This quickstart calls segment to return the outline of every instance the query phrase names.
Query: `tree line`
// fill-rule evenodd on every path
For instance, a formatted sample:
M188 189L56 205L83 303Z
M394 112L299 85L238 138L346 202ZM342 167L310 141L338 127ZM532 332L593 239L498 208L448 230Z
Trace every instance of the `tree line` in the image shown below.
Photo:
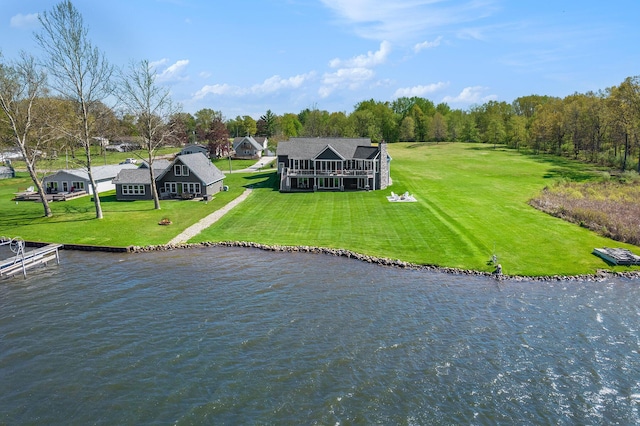
M91 148L104 138L135 137L147 153L151 182L155 180L153 164L156 150L163 145L205 144L214 158L230 154L230 138L248 135L267 136L272 145L292 137L366 137L375 142L470 142L499 144L536 153L549 153L627 170L635 167L640 173L640 76L629 77L618 85L597 92L577 93L563 98L540 95L522 96L510 103L491 101L462 110L421 97L402 97L390 102L371 99L358 102L351 112L329 112L313 106L296 113L274 114L270 109L256 120L248 115L228 119L212 108L204 108L192 114L184 112L171 99L168 88L156 84L155 71L145 59L121 69L112 66L102 52L92 44L80 13L69 0L64 0L38 16L42 27L33 36L44 54L37 58L26 53L11 61L5 61L0 52L0 145L18 147L33 182L41 196L45 216L51 216L37 163L44 154L81 148L83 156L75 158L76 164L87 171L94 194L96 217L103 218L99 195L95 189ZM155 208L161 208L156 188L152 185Z
M176 126L182 128L182 142L197 141L225 144L228 137L248 135L266 136L275 141L301 136L308 137L366 137L375 142L472 142L504 145L538 154L553 154L624 170L635 169L640 173L640 76L626 78L621 84L597 92L575 93L564 98L541 95L530 95L517 98L512 103L492 101L463 110L450 108L446 103L434 104L431 100L419 97L402 97L390 102L368 100L357 103L352 112L330 112L316 108L307 108L298 113L274 114L269 110L256 121L250 116L239 116L234 119L225 120L221 113L208 109L197 111L194 117L186 112L174 117Z

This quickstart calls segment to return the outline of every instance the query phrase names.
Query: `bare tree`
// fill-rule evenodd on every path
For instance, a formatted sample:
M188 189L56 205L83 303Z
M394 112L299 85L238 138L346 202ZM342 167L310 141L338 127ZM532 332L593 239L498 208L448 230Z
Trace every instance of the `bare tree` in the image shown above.
M156 73L147 60L143 60L139 63L130 65L127 71L122 72L120 82L122 89L118 94L128 113L136 117L136 126L143 141L147 152L151 186L155 209L161 209L157 188L155 184L155 174L153 164L155 158L156 150L172 137L175 128L169 125L171 118L179 112L179 107L173 104L170 95L168 88L162 87L156 84Z
M0 108L4 114L0 114L0 121L6 122L11 131L11 138L23 157L29 174L39 194L44 210L45 217L52 217L52 211L47 200L42 181L38 176L36 164L41 152L42 145L48 141L43 131L43 127L35 128L37 102L45 95L46 87L46 74L37 68L33 57L23 53L20 60L11 65L0 64Z
M99 113L105 109L100 107L102 103L111 93L111 80L113 69L99 49L92 45L88 37L88 29L84 25L82 16L69 0L65 0L57 4L51 11L40 14L39 19L42 26L41 32L35 34L36 40L46 54L44 63L52 78L52 88L74 103L76 120L73 127L61 130L66 136L75 140L84 148L85 156L84 166L87 171L93 195L97 219L102 219L103 215L98 192L92 169L91 142L95 136L100 136L95 133L95 123L101 120Z

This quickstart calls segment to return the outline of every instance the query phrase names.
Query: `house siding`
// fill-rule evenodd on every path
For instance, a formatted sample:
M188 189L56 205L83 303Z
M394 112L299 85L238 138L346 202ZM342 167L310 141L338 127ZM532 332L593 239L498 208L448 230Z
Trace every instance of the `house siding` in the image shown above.
M142 185L145 193L141 195L139 194L124 194L123 187L127 184L116 184L116 198L118 201L139 200L152 200L153 196L150 184L146 184Z
M280 176L280 192L307 191L379 190L387 188L390 183L389 172L389 159L384 142L377 147L371 145L370 140L358 139L306 139L288 142L292 145L279 145L278 160L278 172Z
M57 192L68 192L74 184L74 182L81 182L84 186L84 190L89 194L93 194L93 189L91 186L86 172L78 170L61 170L51 175L47 176L43 179L43 184L45 188L57 188ZM120 170L127 168L136 168L136 166L131 164L125 164L127 165L97 166L93 168L93 174L97 192L99 193L115 189L115 184L112 182Z

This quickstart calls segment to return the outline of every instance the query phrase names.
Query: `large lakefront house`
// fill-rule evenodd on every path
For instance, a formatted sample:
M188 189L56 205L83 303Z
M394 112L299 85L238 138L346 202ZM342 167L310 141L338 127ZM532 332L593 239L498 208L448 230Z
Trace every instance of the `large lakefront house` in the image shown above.
M280 192L329 190L334 191L357 190L378 190L387 188L390 184L390 158L387 152L386 143L382 142L376 146L372 145L371 140L367 138L293 138L278 143L277 151L278 173L280 177Z

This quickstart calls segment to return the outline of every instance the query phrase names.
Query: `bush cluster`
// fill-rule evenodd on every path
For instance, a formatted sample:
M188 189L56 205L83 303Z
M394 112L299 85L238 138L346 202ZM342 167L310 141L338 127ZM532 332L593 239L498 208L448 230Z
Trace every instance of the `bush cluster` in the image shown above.
M529 202L532 206L547 213L590 229L606 237L629 244L640 245L640 181L636 178L629 175L617 181L605 180L600 182L580 183L562 183L552 187L547 187L536 197Z

